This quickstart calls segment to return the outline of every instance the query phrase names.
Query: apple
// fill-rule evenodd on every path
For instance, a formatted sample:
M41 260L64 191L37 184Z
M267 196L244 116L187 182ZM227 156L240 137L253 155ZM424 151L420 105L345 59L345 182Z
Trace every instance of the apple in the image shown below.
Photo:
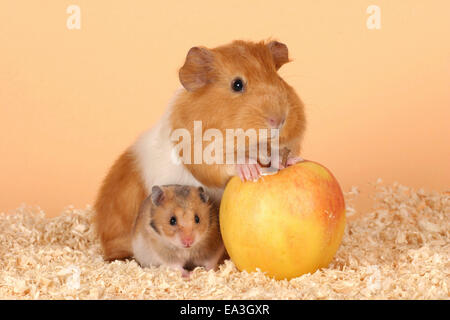
M264 176L255 181L242 181L237 177L233 177L225 188L220 207L220 228L225 246L231 259L239 270L254 271L258 268L269 276L278 279L290 279L306 273L312 273L318 269L328 266L341 243L346 222L345 217L345 205L342 191L336 179L328 169L314 161L304 161L281 170L273 175Z

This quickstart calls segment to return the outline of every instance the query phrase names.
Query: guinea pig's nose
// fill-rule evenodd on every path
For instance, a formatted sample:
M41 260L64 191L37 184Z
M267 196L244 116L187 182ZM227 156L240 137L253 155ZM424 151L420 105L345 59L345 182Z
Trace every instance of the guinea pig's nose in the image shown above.
M269 124L272 128L280 128L284 125L285 121L285 118L283 117L270 117L267 119Z

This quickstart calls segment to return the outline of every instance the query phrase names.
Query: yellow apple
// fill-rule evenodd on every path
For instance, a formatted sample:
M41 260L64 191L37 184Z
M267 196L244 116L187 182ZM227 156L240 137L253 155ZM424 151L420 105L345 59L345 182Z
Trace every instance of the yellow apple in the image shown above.
M341 189L337 181L330 171L320 164L310 161L303 161L280 171L273 175L263 176L255 182L249 181L243 182L237 177L232 178L226 186L220 206L220 227L224 243L230 257L239 270L254 271L258 268L275 279L289 279L307 273L312 273L318 269L329 265L341 242L345 226L345 204Z

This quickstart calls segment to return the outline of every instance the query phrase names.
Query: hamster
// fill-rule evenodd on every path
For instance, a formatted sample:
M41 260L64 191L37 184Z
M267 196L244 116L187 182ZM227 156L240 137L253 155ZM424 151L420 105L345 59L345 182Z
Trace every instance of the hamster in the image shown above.
M177 129L185 129L194 137L194 121L202 121L202 133L209 129L216 129L225 135L226 129L279 129L279 147L291 150L287 165L292 165L300 160L301 143L306 123L303 104L293 88L282 79L277 72L280 67L289 61L287 46L277 41L250 42L246 41L234 41L229 44L210 49L203 47L194 47L189 50L183 66L179 69L179 79L183 87L178 90L160 120L150 129L142 134L115 162L100 187L94 207L96 213L94 222L101 241L105 259L110 260L127 258L132 254L131 245L132 228L142 202L150 194L153 185L179 184L204 187L213 201L218 202L229 179L236 175L245 180L256 180L261 174L260 158L256 163L249 161L243 164L226 164L208 163L192 164L181 161L174 161L174 143L171 139L172 132ZM193 139L190 147L195 148ZM179 153L175 158L182 158Z
M208 196L202 187L196 187L181 185L170 185L166 186L153 186L151 195L143 202L132 232L132 243L133 257L143 266L156 266L165 265L181 271L184 277L189 276L189 272L198 266L204 267L208 270L215 268L220 260L224 258L225 250L220 233L217 208L208 202Z

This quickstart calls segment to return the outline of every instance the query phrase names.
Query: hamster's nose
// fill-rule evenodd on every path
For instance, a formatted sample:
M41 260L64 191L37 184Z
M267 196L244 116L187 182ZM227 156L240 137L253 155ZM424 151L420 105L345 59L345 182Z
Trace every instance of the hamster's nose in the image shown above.
M279 129L283 126L285 122L285 118L283 117L269 117L268 119L267 117L268 124L269 122L270 127L274 128L278 128Z
M183 245L187 248L191 247L194 241L193 237L185 237L181 239Z

